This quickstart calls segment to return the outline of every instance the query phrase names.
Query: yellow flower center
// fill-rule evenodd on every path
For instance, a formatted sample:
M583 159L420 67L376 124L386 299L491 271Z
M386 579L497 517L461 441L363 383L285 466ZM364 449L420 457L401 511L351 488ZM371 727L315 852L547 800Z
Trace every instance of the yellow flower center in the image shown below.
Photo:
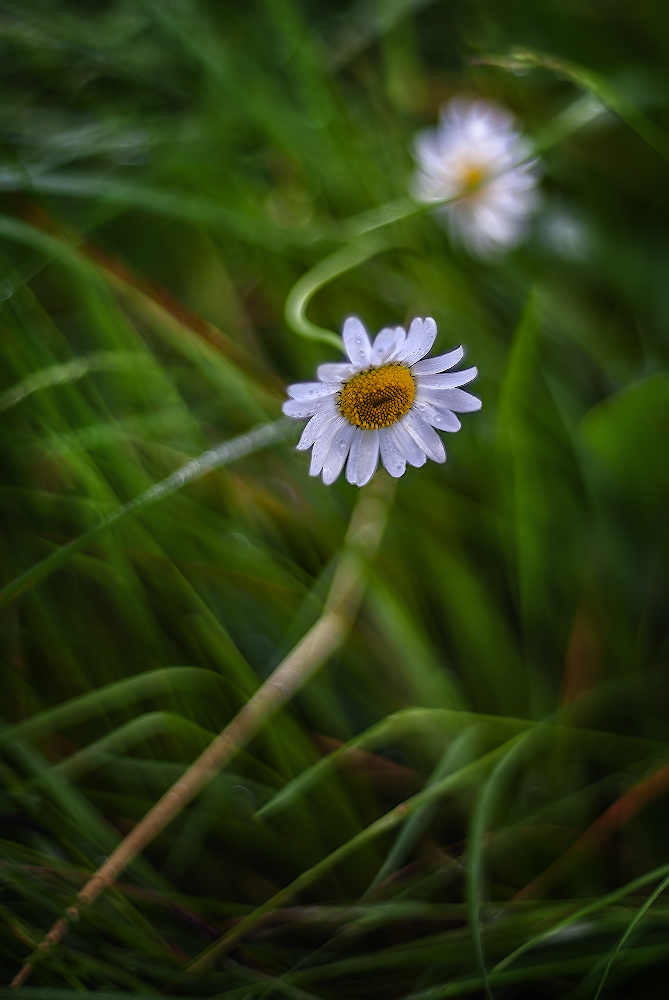
M461 173L461 182L464 189L471 189L475 188L484 180L486 173L482 167L475 164L468 164L463 169Z
M344 385L339 398L340 410L349 422L364 429L374 429L387 427L397 422L409 411L415 396L415 383L409 369L399 364L391 363L378 368L371 368L355 375Z

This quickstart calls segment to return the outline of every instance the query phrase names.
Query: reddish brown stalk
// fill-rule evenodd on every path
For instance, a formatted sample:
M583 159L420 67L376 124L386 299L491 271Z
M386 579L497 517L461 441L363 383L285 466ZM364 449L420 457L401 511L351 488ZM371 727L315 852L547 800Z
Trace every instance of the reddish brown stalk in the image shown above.
M128 866L205 786L258 732L263 724L280 709L344 641L356 614L365 586L364 564L374 555L381 537L394 485L384 473L378 473L371 485L362 491L351 520L343 553L337 567L324 609L318 620L228 725L181 777L159 800L91 877L78 894L75 902L55 924L11 983L14 988L20 988L30 976L34 962L60 943L70 924L107 889L111 887Z
M514 897L515 900L526 900L543 896L568 869L596 849L619 829L631 820L644 808L669 790L669 764L661 768L648 778L639 783L620 796L576 841L567 851Z

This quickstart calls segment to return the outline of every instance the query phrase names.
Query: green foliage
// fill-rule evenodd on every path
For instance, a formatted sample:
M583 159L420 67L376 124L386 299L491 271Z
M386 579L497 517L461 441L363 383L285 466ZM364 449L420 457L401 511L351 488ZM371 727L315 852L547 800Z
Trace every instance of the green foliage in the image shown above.
M85 989L113 999L138 995L325 998L568 997L663 997L667 971L666 840L669 745L667 519L669 403L668 15L661 4L432 2L317 4L299 0L258 0L242 6L203 0L0 0L3 100L0 104L0 450L1 454L0 967L7 984L95 869L233 716L320 615L358 490L341 481L326 489L293 447L298 428L280 420L284 383L310 378L317 363L335 359L344 316L357 312L372 330L428 314L439 322L438 350L464 343L484 405L448 442L449 462L408 471L401 482L358 620L346 644L69 931L62 945L37 961L29 986L43 1000L64 1000ZM525 246L489 264L452 247L439 221L407 199L412 136L435 121L441 102L464 91L510 106L542 154L542 205Z

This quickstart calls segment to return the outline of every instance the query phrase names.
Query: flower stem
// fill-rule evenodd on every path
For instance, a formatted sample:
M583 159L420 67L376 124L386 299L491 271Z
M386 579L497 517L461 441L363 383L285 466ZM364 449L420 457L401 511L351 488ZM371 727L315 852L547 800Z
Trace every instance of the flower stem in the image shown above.
M356 615L366 584L366 565L378 548L396 483L381 472L367 488L362 489L351 519L344 546L322 613L318 620L233 719L170 789L165 793L91 877L77 895L75 902L55 924L10 985L18 989L28 979L34 964L62 940L70 924L107 889L111 887L127 867L165 828L177 815L259 731L266 721L281 709L345 640Z

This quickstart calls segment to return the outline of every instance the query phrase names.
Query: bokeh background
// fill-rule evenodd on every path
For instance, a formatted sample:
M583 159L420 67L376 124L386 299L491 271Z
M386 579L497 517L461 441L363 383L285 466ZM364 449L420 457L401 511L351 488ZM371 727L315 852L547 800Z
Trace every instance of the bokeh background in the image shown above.
M447 439L448 462L407 471L398 488L359 616L345 646L177 820L35 970L25 990L62 1000L74 991L340 998L484 996L481 950L495 997L594 997L607 963L628 929L602 993L609 996L664 997L669 909L662 893L648 906L666 871L669 774L667 491L669 484L669 16L661 2L610 0L308 3L304 0L77 0L0 2L0 424L3 587L209 447L279 418L285 383L311 378L317 363L339 359L334 348L298 337L283 317L289 289L310 268L345 245L351 219L406 196L413 138L455 94L477 95L512 109L525 133L541 145L542 204L525 245L490 262L467 257L430 212L387 226L388 247L315 294L308 316L333 332L354 312L373 330L432 314L439 324L438 351L464 343L484 408ZM343 479L330 488L308 476L308 455L294 451L298 425L273 446L228 464L119 523L1 609L0 966L8 983L92 871L231 718L319 615L358 492ZM368 839L263 920L204 976L183 977L186 965L239 920L439 775L474 763L521 733L532 733L496 772L486 763L435 803L397 844L394 831ZM562 921L561 929L498 970L498 963ZM521 47L542 60L497 64Z

